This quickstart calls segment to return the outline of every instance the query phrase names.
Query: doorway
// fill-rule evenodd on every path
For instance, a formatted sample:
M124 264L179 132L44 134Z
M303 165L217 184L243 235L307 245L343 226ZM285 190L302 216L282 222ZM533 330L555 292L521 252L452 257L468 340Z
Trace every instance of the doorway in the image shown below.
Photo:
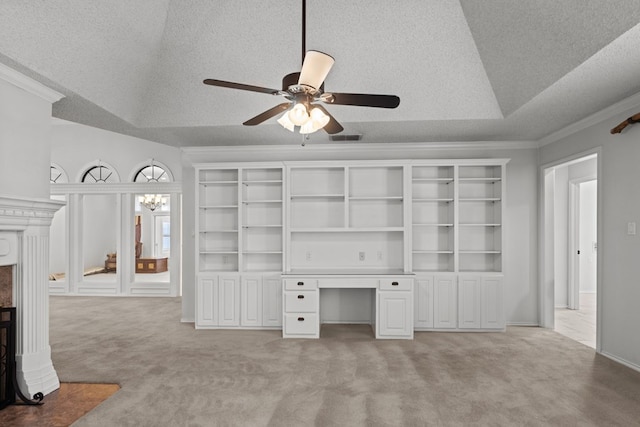
M598 218L598 153L575 158L558 164L543 167L543 202L544 210L543 279L541 325L550 328L563 335L596 349L598 340L597 325L598 300L597 295L598 282L597 278L598 252L597 226Z

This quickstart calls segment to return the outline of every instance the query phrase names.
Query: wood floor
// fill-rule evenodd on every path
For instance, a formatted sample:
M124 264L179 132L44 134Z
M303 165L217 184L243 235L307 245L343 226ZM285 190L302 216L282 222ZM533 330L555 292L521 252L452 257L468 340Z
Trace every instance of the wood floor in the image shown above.
M24 427L28 426L49 427L66 427L93 409L121 388L116 384L61 383L60 389L44 397L44 405L33 406L19 405L11 405L0 411L0 426Z
M580 295L580 310L572 310L564 308L555 310L555 331L565 336L595 349L596 345L596 293L584 293Z

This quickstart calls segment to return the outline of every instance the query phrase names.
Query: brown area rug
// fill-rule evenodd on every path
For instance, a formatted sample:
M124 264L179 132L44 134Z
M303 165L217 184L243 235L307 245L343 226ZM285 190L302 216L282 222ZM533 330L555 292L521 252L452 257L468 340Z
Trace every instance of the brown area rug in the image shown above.
M33 406L21 405L18 398L18 404L9 406L0 411L0 426L25 427L59 427L68 426L93 409L121 388L116 384L61 383L60 388L44 397L44 405Z

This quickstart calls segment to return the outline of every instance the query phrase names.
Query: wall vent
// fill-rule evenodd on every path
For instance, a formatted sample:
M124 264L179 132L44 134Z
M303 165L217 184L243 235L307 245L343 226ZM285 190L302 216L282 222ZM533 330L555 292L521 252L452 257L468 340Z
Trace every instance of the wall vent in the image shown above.
M358 141L362 139L362 134L337 134L335 135L329 135L329 139L332 141Z

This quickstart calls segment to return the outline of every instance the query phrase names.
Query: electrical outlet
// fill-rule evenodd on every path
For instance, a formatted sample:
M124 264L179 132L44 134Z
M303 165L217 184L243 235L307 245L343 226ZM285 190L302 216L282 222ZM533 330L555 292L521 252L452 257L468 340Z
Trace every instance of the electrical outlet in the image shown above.
M312 252L308 251L306 253L306 259L307 261L311 261L312 257L311 258L311 253Z
M228 264L228 257L229 256L225 255L222 258L222 263L224 264Z
M382 251L378 251L377 254L377 259L378 261L382 261L383 260L383 256Z
M359 260L361 261L365 261L365 252L359 252Z
M630 235L636 235L636 223L634 222L629 222L627 225L627 234Z

